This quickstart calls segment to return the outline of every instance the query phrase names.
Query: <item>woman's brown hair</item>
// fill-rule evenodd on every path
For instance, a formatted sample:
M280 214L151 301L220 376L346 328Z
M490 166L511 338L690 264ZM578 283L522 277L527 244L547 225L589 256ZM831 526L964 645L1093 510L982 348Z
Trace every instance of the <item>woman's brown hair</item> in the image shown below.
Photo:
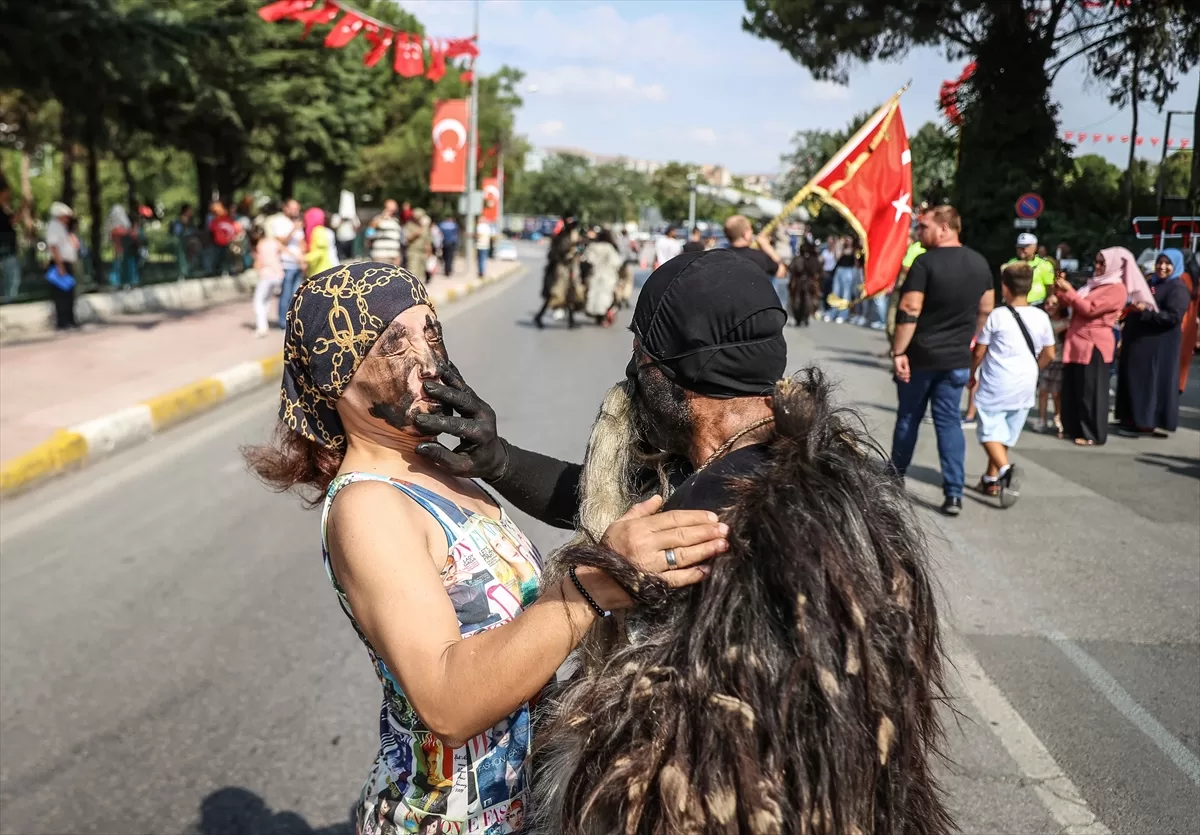
M241 451L251 471L268 486L277 492L294 491L310 508L320 504L328 487L336 476L344 458L344 453L322 445L303 436L282 422L278 422L271 442L261 445L243 447Z

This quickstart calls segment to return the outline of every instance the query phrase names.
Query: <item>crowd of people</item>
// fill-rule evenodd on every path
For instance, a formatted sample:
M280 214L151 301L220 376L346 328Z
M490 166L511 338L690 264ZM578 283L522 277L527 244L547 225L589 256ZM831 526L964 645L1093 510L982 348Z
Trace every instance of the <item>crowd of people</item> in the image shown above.
M999 293L994 288L991 269L983 257L960 242L961 221L954 208L944 205L923 209L916 225L918 254L905 264L894 295L897 301L891 348L899 401L893 438L892 465L903 476L911 460L921 422L929 409L936 432L944 492L943 513L959 515L966 481L964 428L975 427L989 462L975 489L1000 499L1001 506L1010 507L1020 495L1021 470L1008 459L1036 404L1039 413L1036 427L1085 448L1105 444L1110 427L1125 438L1163 437L1179 428L1179 400L1197 344L1200 266L1194 253L1168 248L1156 253L1147 276L1129 249L1108 247L1095 256L1091 274L1076 278L1045 254L1032 234L1024 233L1017 239L1017 257L1002 266ZM964 390L968 392L967 413L959 413Z

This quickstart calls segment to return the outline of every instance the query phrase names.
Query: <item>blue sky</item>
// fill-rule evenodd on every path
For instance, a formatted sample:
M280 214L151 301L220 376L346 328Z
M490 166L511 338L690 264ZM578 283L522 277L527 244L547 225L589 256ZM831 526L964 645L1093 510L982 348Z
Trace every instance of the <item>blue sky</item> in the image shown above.
M877 106L909 78L913 83L901 102L910 132L937 117L936 98L941 81L958 76L964 61L948 62L939 50L914 50L902 62L855 67L847 87L817 81L772 43L749 36L740 29L744 5L740 0L678 0L674 2L484 0L480 8L480 66L485 72L507 63L526 71L517 128L537 146L578 146L595 152L651 159L723 164L736 173L773 173L795 130L842 127L855 113ZM1076 62L1062 71L1051 94L1060 106L1060 126L1064 129L1128 135L1131 118L1110 104L1102 88L1087 79L1084 64ZM400 0L435 35L467 35L472 29L472 3L467 0ZM1165 109L1190 110L1195 106L1200 70L1193 70L1182 82ZM1123 165L1129 149L1119 143L1089 142L1082 147ZM1166 117L1143 105L1139 134L1162 135ZM1171 136L1193 139L1191 117L1175 118ZM1138 154L1157 159L1160 152L1146 142Z

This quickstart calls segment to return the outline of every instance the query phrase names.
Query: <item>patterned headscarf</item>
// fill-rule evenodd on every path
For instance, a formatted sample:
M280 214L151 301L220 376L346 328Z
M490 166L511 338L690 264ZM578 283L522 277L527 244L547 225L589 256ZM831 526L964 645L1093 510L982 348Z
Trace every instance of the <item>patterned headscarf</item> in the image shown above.
M414 305L434 306L423 284L404 269L375 261L343 265L317 274L303 284L293 300L287 318L280 414L280 420L303 437L335 450L344 450L347 442L335 406L363 359L396 316Z

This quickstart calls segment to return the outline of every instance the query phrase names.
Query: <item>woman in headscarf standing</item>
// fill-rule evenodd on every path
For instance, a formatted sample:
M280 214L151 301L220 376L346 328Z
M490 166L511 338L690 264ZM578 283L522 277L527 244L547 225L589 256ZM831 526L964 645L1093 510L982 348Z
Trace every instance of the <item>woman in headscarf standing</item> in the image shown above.
M1183 273L1180 279L1189 290L1189 305L1182 324L1182 339L1180 359L1179 390L1181 395L1186 388L1191 361L1200 340L1197 333L1200 328L1200 265L1194 252L1189 252L1184 261Z
M1188 311L1190 300L1188 289L1180 279L1183 274L1183 255L1179 250L1169 249L1160 253L1156 260L1150 289L1151 301L1134 302L1125 310L1121 352L1119 356L1116 417L1120 425L1118 433L1124 437L1137 437L1154 434L1156 428L1174 432L1178 425L1182 323Z
M314 207L307 210L304 215L304 226L306 250L305 254L306 276L310 278L337 265L336 244L332 230L325 226L325 214L322 209Z
M1064 277L1057 278L1056 285L1059 302L1071 308L1072 316L1064 343L1062 381L1063 435L1082 447L1106 443L1109 406L1108 371L1115 349L1114 325L1128 298L1134 303L1153 304L1153 298L1132 254L1122 246L1103 249L1094 261L1095 273L1085 286L1076 291Z

